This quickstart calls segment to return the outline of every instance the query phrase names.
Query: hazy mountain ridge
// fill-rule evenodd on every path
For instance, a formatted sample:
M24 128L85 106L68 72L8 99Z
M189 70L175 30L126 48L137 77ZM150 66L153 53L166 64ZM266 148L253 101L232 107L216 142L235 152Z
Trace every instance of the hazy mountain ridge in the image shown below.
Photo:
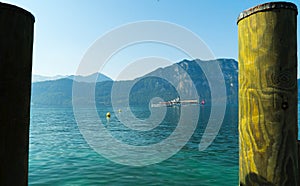
M160 68L146 75L134 80L126 81L118 81L114 82L109 80L105 81L97 82L95 88L95 99L97 104L106 105L111 105L111 91L114 86L114 92L117 93L117 98L113 97L116 103L122 104L128 100L131 105L145 105L149 104L150 100L155 97L159 97L167 101L180 96L176 90L176 89L194 99L205 99L208 105L210 102L210 90L208 81L200 66L214 63L220 65L224 78L226 87L227 95L226 99L228 104L237 104L237 98L238 66L237 61L230 59L219 59L210 61L192 60L184 60L180 62L164 68ZM63 107L72 107L72 92L73 80L66 78L52 81L40 82L32 84L32 105L36 106ZM77 83L83 88L82 94L76 98L77 103L84 105L88 105L94 101L88 99L89 95L88 90L93 90L94 86L92 83L82 81ZM192 85L196 85L197 93L193 94L190 90ZM128 99L128 93L123 91L126 89L132 85ZM180 69L186 71L183 73L179 73ZM172 85L167 81L171 79Z
M32 77L32 81L33 83L47 81L51 81L55 80L64 79L64 78L73 80L76 79L76 81L81 82L91 83L95 82L112 81L112 79L105 75L100 73L96 73L89 75L85 76L77 75L63 75L51 76L33 75Z
M33 83L47 81L62 79L68 77L63 75L49 76L37 75L33 74L32 77L32 81Z

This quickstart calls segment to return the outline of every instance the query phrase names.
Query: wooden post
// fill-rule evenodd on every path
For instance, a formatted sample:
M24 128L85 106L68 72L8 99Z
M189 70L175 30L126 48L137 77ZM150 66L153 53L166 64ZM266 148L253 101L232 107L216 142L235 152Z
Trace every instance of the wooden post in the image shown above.
M297 141L298 147L298 185L300 185L300 169L299 171L300 165L299 167L300 159L300 141L299 140ZM298 128L298 130L299 130L299 129Z
M32 60L33 38L33 31L34 17L28 12L15 6L2 3L0 3L0 163L0 185L28 185L28 160L30 105L31 81Z
M297 122L297 42L296 36L297 14L297 8L293 3L279 2L273 2L260 5L242 12L238 19L239 64L239 150L240 154L239 161L239 173L240 185L267 185L294 186L298 185L298 178L297 135L298 131Z

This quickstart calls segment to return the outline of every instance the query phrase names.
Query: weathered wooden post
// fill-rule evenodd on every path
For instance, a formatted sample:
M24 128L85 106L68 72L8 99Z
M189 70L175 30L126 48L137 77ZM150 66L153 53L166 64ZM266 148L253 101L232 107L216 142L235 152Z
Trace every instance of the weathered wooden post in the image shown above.
M31 83L32 57L33 41L33 33L34 17L28 12L18 7L8 4L0 3L0 163L0 185L27 185L28 179L28 160L30 105Z
M294 186L298 185L298 178L297 135L298 131L297 122L297 42L296 36L297 14L297 8L293 3L279 2L271 2L254 7L241 13L238 19L239 64L239 149L240 153L239 164L240 169L239 172L240 185L279 185Z

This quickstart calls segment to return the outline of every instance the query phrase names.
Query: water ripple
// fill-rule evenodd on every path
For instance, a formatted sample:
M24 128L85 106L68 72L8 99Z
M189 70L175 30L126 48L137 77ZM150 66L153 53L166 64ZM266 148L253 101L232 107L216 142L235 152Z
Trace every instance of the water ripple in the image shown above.
M200 120L197 129L188 143L184 146L180 152L167 160L160 163L143 167L131 167L116 164L104 158L92 150L83 139L79 131L73 115L72 109L64 108L32 108L31 113L30 139L29 162L29 185L120 185L202 185L206 186L213 185L238 185L238 148L237 125L237 108L227 110L229 117L225 119L223 125L219 134L213 143L207 150L199 152L197 147L202 135L209 116L209 111L200 115ZM128 129L124 128L112 112L112 118L107 127L114 136L130 144L136 145L156 143L170 135L176 126L178 119L175 115L169 117L159 126L159 130L141 133L134 133ZM136 113L143 113L141 108L137 108L139 112ZM96 122L90 121L88 117L86 122ZM105 112L99 109L99 113Z

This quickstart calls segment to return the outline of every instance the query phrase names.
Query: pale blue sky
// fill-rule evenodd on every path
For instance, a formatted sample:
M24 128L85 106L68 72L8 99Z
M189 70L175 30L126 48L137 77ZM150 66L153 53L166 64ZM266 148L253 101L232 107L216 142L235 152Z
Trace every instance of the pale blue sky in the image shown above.
M237 30L236 19L240 12L251 7L269 1L257 0L246 1L236 0L136 0L52 0L45 1L28 0L7 0L2 2L18 5L31 12L35 17L35 34L33 64L33 73L47 76L75 74L81 59L89 47L99 38L104 34L115 28L128 23L146 20L159 20L174 23L184 27L197 34L208 46L217 58L232 58L237 59L238 54L237 43ZM156 46L147 44L141 48L134 48L130 49L126 52L121 52L114 62L110 63L110 68L102 73L111 76L117 76L119 70L135 56L134 52L138 53L138 57L157 55L176 62L180 61L184 56L177 51L173 51L169 48L161 49L161 46ZM291 1L299 7L299 1ZM298 39L299 44L299 31L297 31Z

